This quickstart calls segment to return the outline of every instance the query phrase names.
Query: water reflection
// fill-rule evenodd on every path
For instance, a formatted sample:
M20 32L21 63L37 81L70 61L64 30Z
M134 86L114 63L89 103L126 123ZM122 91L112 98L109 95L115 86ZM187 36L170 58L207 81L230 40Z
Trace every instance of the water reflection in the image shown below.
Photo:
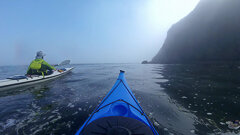
M239 70L238 66L218 65L164 65L164 67L160 66L160 67L153 70L157 72L162 75L164 80L165 79L169 81L163 82L161 81L157 82L165 91L172 100L178 104L184 107L185 109L180 108L178 110L188 110L197 117L196 121L194 125L196 129L195 133L198 134L215 133L213 134L231 132L240 133L238 129L233 131L227 128L226 121L231 121L239 119L240 113L240 99L239 101L240 93L240 85Z
M239 88L239 72L240 68L225 66L210 66L188 65L159 65L121 64L83 64L81 65L73 65L75 68L72 74L69 74L57 80L26 88L21 88L5 92L0 92L0 134L59 134L74 134L88 117L94 109L106 95L112 87L118 75L120 69L126 70L126 78L129 85L143 109L153 122L154 125L161 135L167 135L171 134L178 135L188 135L197 134L204 135L208 133L218 133L222 134L229 131L226 125L221 125L220 122L224 122L230 120L235 120L239 116ZM10 76L18 73L7 72L1 73Z
M37 86L30 88L26 89L28 90L32 93L35 99L40 99L45 97L46 96L46 92L50 90L48 86L45 85L41 86L43 85L38 85L38 88Z

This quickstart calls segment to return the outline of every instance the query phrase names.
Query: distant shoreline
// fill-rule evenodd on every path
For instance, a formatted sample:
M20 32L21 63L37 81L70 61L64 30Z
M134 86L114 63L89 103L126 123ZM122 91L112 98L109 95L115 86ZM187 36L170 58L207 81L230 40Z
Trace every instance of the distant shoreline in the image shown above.
M178 62L175 63L171 62L158 62L160 63L154 62L149 62L143 61L142 64L181 64L185 65L198 64L200 65L205 64L211 64L215 65L222 64L234 64L232 65L240 64L240 61L211 61L197 62L180 62L182 63Z

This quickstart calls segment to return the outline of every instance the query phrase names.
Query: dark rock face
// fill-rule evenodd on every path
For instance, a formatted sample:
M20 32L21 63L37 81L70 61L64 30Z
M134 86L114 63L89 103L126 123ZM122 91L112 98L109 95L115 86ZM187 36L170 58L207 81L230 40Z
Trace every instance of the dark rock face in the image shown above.
M146 60L142 61L141 65L142 64L148 64L148 62L149 61Z
M225 62L233 61L235 62L240 61L240 0L201 0L195 9L186 17L181 20L170 28L167 38L165 42L157 55L153 59L151 63L185 63L206 62L227 61Z

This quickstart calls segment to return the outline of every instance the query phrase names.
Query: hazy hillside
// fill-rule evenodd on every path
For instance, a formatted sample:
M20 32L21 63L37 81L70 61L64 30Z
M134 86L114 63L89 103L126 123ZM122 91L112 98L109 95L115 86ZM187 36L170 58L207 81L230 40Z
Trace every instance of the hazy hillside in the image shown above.
M167 38L165 42L157 55L153 58L152 63L182 63L223 61L240 61L240 0L201 0L195 9L186 17L171 27L168 34Z

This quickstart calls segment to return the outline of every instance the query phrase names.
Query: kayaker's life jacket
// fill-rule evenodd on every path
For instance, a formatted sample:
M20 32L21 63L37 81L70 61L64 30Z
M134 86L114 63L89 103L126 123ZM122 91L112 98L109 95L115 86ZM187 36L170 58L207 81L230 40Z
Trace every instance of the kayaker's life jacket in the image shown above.
M44 76L44 71L42 71L40 70L44 61L43 59L39 59L32 61L32 63L30 64L30 68L37 71L37 72L42 73L43 78Z
M40 70L42 66L43 60L44 59L38 59L40 60L35 60L30 64L30 68L36 70Z

